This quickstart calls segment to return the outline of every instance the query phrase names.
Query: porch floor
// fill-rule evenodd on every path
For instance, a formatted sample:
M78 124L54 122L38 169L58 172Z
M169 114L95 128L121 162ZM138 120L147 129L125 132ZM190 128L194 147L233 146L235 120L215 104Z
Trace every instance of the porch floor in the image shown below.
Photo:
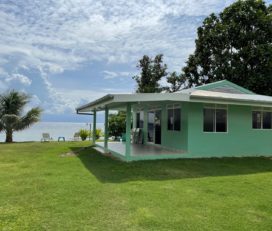
M174 150L150 144L142 145L144 144L131 144L131 151L130 155L132 156L136 156L159 155L172 155L183 154L187 152L180 150ZM115 152L123 156L125 156L126 144L125 142L108 142L108 150L111 151ZM97 142L96 144L99 146L103 148L104 147L104 143L102 142Z

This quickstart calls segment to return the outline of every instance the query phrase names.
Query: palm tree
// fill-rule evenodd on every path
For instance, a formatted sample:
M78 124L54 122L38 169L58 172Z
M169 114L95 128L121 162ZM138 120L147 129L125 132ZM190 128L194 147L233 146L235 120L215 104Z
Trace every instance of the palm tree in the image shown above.
M25 106L30 100L30 96L24 93L22 93L12 90L0 96L0 132L5 130L6 136L6 142L13 142L13 132L22 130L27 128L34 123L39 121L39 118L42 110L38 107L33 108L23 115L23 111Z

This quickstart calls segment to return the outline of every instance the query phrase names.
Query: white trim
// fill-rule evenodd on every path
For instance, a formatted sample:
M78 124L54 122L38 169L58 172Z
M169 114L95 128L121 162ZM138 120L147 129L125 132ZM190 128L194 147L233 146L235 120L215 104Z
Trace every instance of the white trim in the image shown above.
M255 130L268 131L272 131L272 112L271 108L270 110L267 108L264 107L260 108L253 108L251 111L251 129L255 131ZM261 128L253 128L253 112L260 112L261 114ZM271 128L263 128L263 112L270 112L271 114Z

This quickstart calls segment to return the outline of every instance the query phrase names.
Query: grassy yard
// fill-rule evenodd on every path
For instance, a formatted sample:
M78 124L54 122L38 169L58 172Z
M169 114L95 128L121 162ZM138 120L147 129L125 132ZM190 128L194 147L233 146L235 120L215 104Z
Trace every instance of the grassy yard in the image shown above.
M211 159L148 161L128 163L123 163L100 155L90 148L80 152L78 156L64 156L60 155L70 151L77 151L81 147L89 144L81 142L67 142L65 143L34 143L0 144L0 230L119 230L242 230L271 230L272 226L272 159L267 158Z

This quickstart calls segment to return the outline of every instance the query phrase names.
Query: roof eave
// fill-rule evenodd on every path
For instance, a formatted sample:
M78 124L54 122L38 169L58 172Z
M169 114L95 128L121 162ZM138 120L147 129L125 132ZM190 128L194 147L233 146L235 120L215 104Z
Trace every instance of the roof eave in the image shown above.
M190 98L190 102L195 102L210 103L214 103L233 104L237 105L254 106L259 106L272 107L272 102L263 101L259 100L255 100L237 99L229 99L218 97L197 96L196 96L191 96Z
M100 104L103 103L108 102L106 101L111 101L114 97L114 95L110 94L108 94L96 100L81 106L77 108L76 109L76 110L79 115L79 113L83 113L86 112L82 110L84 110Z

